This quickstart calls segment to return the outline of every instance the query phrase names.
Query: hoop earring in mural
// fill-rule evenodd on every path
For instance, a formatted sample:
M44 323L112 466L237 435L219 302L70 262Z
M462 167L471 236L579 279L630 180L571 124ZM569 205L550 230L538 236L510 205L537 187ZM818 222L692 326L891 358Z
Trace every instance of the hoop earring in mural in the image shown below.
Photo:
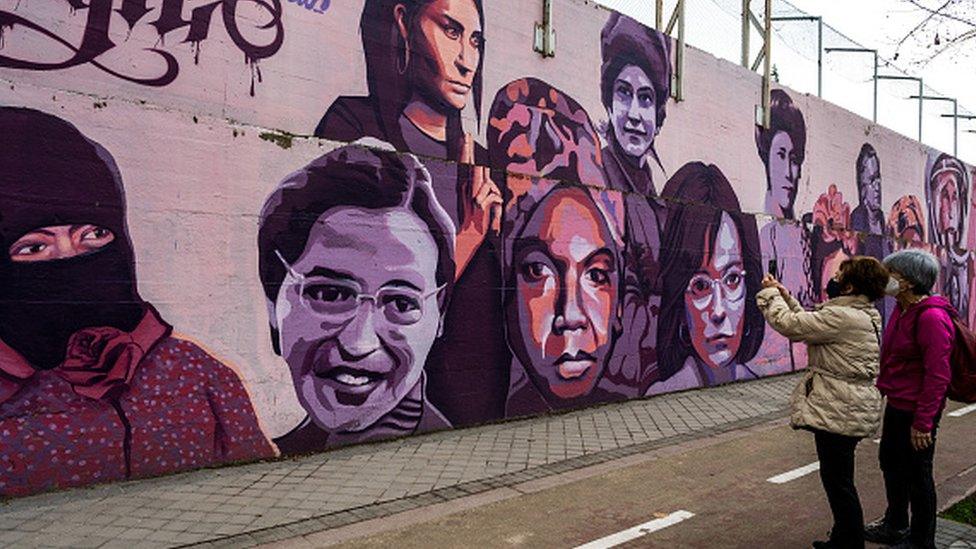
M396 65L397 71L399 75L404 75L409 67L410 56L410 52L409 45L404 38L404 47L403 62L401 67L401 60L399 56L396 61Z

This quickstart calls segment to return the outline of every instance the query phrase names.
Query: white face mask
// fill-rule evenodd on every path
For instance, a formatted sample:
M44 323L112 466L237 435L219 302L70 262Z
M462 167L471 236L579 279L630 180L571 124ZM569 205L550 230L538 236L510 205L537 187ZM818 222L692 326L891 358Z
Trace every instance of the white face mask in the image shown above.
M885 290L885 294L889 296L897 296L901 292L901 288L900 284L897 279L893 277L889 277L889 280Z

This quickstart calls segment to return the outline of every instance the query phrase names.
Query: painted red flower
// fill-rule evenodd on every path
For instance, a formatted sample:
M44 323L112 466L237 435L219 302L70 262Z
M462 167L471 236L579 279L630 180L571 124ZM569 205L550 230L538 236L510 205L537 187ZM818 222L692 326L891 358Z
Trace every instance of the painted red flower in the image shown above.
M825 242L840 241L847 251L853 253L857 248L857 234L850 229L851 221L851 209L849 204L844 201L842 193L838 191L836 185L831 184L827 192L819 197L813 208L813 222L823 228L823 238Z
M71 384L76 393L94 399L101 399L107 396L114 397L126 389L144 355L144 351L133 339L130 334L114 328L99 327L80 330L69 339L66 359L58 368L58 373Z

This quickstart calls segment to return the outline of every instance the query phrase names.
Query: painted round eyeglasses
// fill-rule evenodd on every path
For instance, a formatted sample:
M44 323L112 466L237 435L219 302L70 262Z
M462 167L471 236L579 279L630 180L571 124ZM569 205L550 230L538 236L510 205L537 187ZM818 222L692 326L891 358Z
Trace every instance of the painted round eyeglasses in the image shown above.
M745 271L729 271L720 279L715 279L703 274L697 274L690 279L686 292L691 297L695 306L701 309L710 305L713 299L716 288L720 288L724 298L730 301L738 301L744 298L745 292Z
M321 277L308 277L296 272L276 249L275 254L289 273L298 283L299 300L303 307L313 314L336 324L344 322L353 317L364 301L369 302L375 311L380 312L385 320L392 324L403 326L418 323L424 316L431 299L445 288L446 284L425 293L406 287L398 287L382 288L374 293L363 293L347 282Z

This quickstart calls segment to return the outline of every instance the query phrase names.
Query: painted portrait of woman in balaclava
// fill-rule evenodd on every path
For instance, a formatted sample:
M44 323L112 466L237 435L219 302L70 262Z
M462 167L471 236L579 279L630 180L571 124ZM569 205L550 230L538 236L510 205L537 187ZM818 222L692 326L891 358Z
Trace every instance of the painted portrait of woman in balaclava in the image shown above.
M125 199L120 173L110 153L63 120L31 109L0 107L0 301L0 428L5 434L0 450L0 495L21 495L43 490L166 473L224 462L271 457L274 451L260 429L247 393L236 373L191 342L177 338L155 308L140 297L136 283L135 256L127 228ZM65 455L52 466L51 455Z

